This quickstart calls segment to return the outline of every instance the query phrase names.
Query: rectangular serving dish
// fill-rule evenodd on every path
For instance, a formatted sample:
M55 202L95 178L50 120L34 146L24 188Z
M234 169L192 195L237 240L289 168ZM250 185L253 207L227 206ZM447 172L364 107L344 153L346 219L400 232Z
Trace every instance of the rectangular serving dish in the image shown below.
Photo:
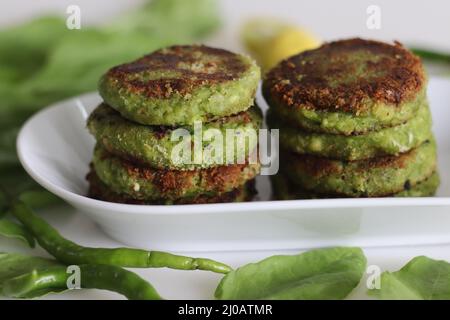
M435 244L450 242L450 176L448 170L450 155L450 80L442 78L432 78L429 87L429 96L438 146L439 170L442 182L436 197L426 198L391 198L270 201L271 187L268 177L260 176L257 180L258 198L255 202L216 204L164 206L157 205L147 206L115 204L86 198L87 183L84 178L91 158L94 141L85 128L86 117L101 101L96 92L58 103L36 114L25 124L18 138L18 153L24 167L35 180L49 190L62 198L98 223L103 230L113 238L131 246L170 251L211 251L308 248L339 245L376 246ZM264 109L268 108L259 94L258 103Z

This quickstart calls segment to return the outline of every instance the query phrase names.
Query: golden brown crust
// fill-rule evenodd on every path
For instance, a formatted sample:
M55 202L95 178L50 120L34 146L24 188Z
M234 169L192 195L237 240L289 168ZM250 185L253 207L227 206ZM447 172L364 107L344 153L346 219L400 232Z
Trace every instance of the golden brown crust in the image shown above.
M263 92L268 99L289 107L352 113L357 114L367 108L367 101L380 102L394 107L406 102L413 100L424 87L426 79L420 59L397 42L392 45L385 43L357 38L327 43L315 50L306 51L283 61L268 73L263 84Z
M121 83L131 92L142 94L150 98L157 98L159 99L168 98L174 93L185 96L200 86L210 85L235 80L249 67L240 56L229 51L221 49L208 47L203 45L181 46L178 45L156 51L135 61L112 68L107 72L106 77ZM161 74L152 78L151 73Z
M222 194L210 195L200 194L194 197L186 198L182 198L170 201L171 204L196 204L219 203L234 202L239 200L244 201L251 201L256 194L255 181L250 179L244 186ZM91 198L111 202L129 204L138 204L142 205L149 204L157 205L158 204L166 204L169 202L163 199L155 200L153 199L148 201L144 200L134 199L126 195L116 193L103 184L98 177L93 169L85 176L89 183L89 187L88 196Z
M217 190L220 192L226 191L226 186L235 185L239 185L242 178L242 171L249 165L245 164L239 164L228 166L221 166L199 170L186 171L178 170L169 170L159 169L157 170L150 168L137 165L124 161L123 164L130 176L147 180L151 180L155 186L162 194L176 190L183 190L191 188L194 180L198 178L208 190Z
M284 160L302 167L303 170L315 177L320 177L334 174L338 174L342 172L343 168L342 164L347 161L341 161L304 154L300 154L289 152L285 152L283 155ZM395 156L386 156L354 161L348 161L346 162L359 164L354 168L362 172L375 168L395 168L400 169L405 167L415 155L418 149L413 149L408 152Z
M288 198L309 199L326 199L349 198L355 198L345 194L335 193L328 193L312 192L301 188L295 185L288 177L284 177L282 173L281 175L275 178L283 179L284 187L283 191ZM435 171L428 176L414 185L412 185L408 179L404 186L404 189L396 193L389 193L376 195L376 197L394 197L398 195L403 192L407 192L413 189L421 187L422 184L426 184L429 179L433 179L434 176L438 175ZM296 195L301 195L300 197L296 197ZM361 196L365 198L367 196Z
M168 194L181 193L196 187L200 184L206 190L214 190L219 193L226 192L243 184L243 181L254 179L258 173L260 168L260 163L252 164L246 163L242 164L224 165L209 168L194 170L180 170L158 169L151 168L122 158L120 164L130 178L136 180L140 179L150 181L153 186L162 194ZM108 152L104 151L101 154L101 160L105 160L111 158L116 159L116 157Z
M88 121L93 121L101 123L108 124L106 123L114 124L114 121L110 121L110 117L114 117L120 115L120 113L110 106L104 102L101 102L96 109L103 111L99 112L93 111L90 116ZM225 124L230 121L238 121L243 124L247 124L252 122L254 120L248 110L228 116L222 117L218 119L210 121L210 123L221 125ZM155 136L160 139L173 130L180 127L176 125L168 126L170 125L152 125L152 130ZM257 106L256 101L253 105Z

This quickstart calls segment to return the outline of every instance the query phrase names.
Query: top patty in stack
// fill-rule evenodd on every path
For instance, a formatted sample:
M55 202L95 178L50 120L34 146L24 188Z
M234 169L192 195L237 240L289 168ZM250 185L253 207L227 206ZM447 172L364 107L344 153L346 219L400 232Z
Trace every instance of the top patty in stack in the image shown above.
M253 103L255 93L260 77L260 70L251 58L224 50L202 46L174 46L156 51L135 61L112 68L101 79L99 85L99 91L105 102L118 111L126 118L142 124L153 125L189 125L196 121L209 121L241 112L247 110Z
M316 50L307 51L283 61L268 73L263 84L263 94L275 113L281 118L307 131L347 135L356 135L402 124L415 116L421 105L426 104L426 77L420 59L399 44L391 45L375 41L355 39L327 43Z

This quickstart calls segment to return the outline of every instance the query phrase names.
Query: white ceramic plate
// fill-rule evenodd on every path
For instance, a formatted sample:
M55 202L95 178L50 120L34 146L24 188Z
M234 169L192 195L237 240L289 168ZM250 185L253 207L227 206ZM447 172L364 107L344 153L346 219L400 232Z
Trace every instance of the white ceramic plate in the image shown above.
M440 243L450 242L450 176L448 168L450 157L450 80L435 78L430 81L429 94L434 121L434 131L438 140L440 173L442 184L436 197L428 198L331 199L315 200L270 201L270 184L267 177L259 177L257 185L260 194L257 202L240 203L163 206L157 205L148 206L117 204L90 199L85 196L88 187L85 179L94 144L94 140L85 127L86 118L101 100L95 92L58 103L43 110L29 119L20 132L17 143L19 157L27 172L41 185L62 198L98 223L101 228L113 238L129 245L152 249L176 251L209 251L307 248L335 245L382 246ZM266 108L264 101L258 101L262 108Z

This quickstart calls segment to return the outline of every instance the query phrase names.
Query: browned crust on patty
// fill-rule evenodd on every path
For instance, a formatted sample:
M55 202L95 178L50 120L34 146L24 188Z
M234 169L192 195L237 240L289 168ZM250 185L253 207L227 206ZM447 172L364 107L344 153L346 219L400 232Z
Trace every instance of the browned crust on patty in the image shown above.
M104 102L101 102L95 110L90 114L89 119L93 121L101 122L105 124L114 124L115 122L110 120L110 116L121 116L119 112ZM223 117L210 121L209 123L219 124L220 125L225 124L231 120L237 119L244 124L252 123L252 117L248 110L231 115ZM180 127L179 125L170 126L168 125L151 125L152 129L156 137L161 138L169 132ZM147 125L137 124L136 122L135 126L145 126ZM259 108L255 101L254 105ZM99 109L102 109L102 112L98 112Z
M141 205L150 204L156 205L161 204L168 204L167 200L162 199L156 200L155 199L147 200L134 199L129 196L117 193L111 190L99 179L94 170L92 170L87 174L86 179L88 180L89 184L88 196L94 199L111 202L127 204L137 204ZM200 194L194 197L177 199L169 201L172 204L196 204L219 203L234 202L240 198L244 201L251 201L257 192L255 186L255 179L248 181L245 185L228 192L219 194L211 195Z
M284 174L279 174L283 176L281 179L284 179L289 193L294 193L300 191L306 194L314 195L321 199L326 199L349 198L355 198L355 197L340 193L324 193L313 191L304 190L299 187L295 185L295 183L291 181L289 177L284 177ZM401 192L408 191L412 188L416 187L423 183L424 183L434 175L437 173L435 171L421 181L417 182L415 185L411 185L410 181L408 180L405 182L404 189L396 193L389 193L376 195L375 197L393 197L397 194ZM308 197L305 199L312 199L315 197ZM359 196L362 198L367 198L367 196ZM304 199L306 198L301 198Z
M346 162L358 164L357 169L362 172L375 168L396 168L398 169L405 168L414 156L417 150L413 149L408 152L395 156L384 156L361 160L353 161L341 161L304 154L300 154L289 152L283 152L283 161L287 161L301 167L304 171L309 173L312 177L320 177L333 174L340 174L343 170L343 166Z
M231 186L237 187L243 184L244 179L254 179L259 172L260 164L251 164L247 163L243 164L224 165L215 167L187 171L181 170L155 169L121 158L121 165L126 171L129 176L136 179L141 179L150 181L161 194L182 192L188 190L200 181L202 186L206 190L214 190L219 193L229 191ZM116 159L116 157L105 150L102 154L102 160L110 158ZM247 170L245 178L242 173Z
M393 106L398 106L404 102L413 100L424 87L426 77L420 59L396 41L393 45L380 42L356 38L352 39L327 43L314 50L306 51L281 62L266 75L263 85L263 91L266 98L286 106L291 107L329 111L355 113L367 110L367 99ZM349 77L354 76L359 67L365 68L366 72L354 81L348 81ZM361 53L371 58L355 62L354 56Z
M150 168L132 164L132 163L123 161L123 164L129 175L152 181L152 182L161 193L173 192L175 190L182 190L189 189L192 185L193 179L198 176L207 190L217 190L221 192L225 191L227 185L239 185L242 178L242 173L248 165L244 164L239 164L227 166L221 166L199 170L186 171L176 170L157 170Z
M200 45L182 46L178 45L159 50L132 62L117 66L109 70L105 76L114 81L121 83L121 86L125 87L131 92L142 94L150 98L159 98L157 99L169 98L175 93L184 96L190 93L200 86L204 86L216 84L237 79L249 66L243 61L241 56L226 50ZM176 76L164 78L158 77L154 79L145 79L142 75L150 72L174 72Z

